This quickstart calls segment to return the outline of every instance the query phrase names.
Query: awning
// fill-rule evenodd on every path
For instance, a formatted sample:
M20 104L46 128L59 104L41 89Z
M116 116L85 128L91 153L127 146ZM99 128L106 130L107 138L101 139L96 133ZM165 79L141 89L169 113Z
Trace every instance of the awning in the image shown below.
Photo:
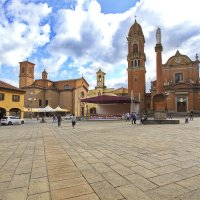
M42 108L43 112L54 112L55 110L51 107L48 105L44 108Z
M54 110L54 111L59 112L69 112L71 110L64 109L59 106L57 106Z
M127 103L131 103L131 98L127 96L116 96L100 95L102 96L98 96L82 99L81 98L81 102L91 103L100 104L118 104ZM134 103L138 103L137 101L133 100Z

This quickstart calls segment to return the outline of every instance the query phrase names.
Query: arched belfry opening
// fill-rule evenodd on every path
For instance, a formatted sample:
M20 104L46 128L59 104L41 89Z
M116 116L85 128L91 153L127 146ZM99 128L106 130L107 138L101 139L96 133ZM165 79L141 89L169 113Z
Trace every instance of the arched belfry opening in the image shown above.
M133 44L132 49L133 53L138 53L138 44Z

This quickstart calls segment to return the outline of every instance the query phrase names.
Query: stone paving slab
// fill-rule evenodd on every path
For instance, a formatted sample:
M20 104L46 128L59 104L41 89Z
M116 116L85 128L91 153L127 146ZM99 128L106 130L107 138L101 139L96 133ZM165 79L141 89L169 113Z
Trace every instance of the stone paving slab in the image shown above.
M39 123L34 119L26 121L25 125L4 126L0 126L0 200L116 200L200 200L200 118L196 118L187 124L184 123L184 119L180 119L181 124L169 125L149 125L144 126L139 124L133 125L129 122L119 121L89 122L85 121L79 122L73 130L70 122L63 121L60 128L50 120L43 124Z

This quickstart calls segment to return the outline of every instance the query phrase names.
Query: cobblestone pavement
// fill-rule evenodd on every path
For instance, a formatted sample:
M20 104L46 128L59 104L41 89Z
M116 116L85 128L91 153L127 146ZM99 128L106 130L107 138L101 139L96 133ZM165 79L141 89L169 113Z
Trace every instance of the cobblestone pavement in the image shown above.
M35 121L29 121L24 125L4 126L0 126L0 200L96 200L179 200L200 200L200 118L196 118L187 125L182 118L181 123L177 125L133 125L129 122L120 121L116 122L78 122L76 128L72 130L71 123L63 121L61 127L58 127L56 123L49 122L42 124Z

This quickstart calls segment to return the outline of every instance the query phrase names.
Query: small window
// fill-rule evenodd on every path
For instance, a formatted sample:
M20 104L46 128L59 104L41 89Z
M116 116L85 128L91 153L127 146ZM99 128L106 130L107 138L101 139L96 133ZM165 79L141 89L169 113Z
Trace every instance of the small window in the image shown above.
M42 106L42 101L43 100L39 99L39 106Z
M20 96L18 95L12 95L12 101L15 102L19 102L20 100Z
M45 103L46 107L48 104L48 100L46 100Z
M4 99L4 94L2 93L0 93L0 101L3 101Z
M183 74L181 73L176 73L175 76L175 83L179 83L179 82L183 81Z

